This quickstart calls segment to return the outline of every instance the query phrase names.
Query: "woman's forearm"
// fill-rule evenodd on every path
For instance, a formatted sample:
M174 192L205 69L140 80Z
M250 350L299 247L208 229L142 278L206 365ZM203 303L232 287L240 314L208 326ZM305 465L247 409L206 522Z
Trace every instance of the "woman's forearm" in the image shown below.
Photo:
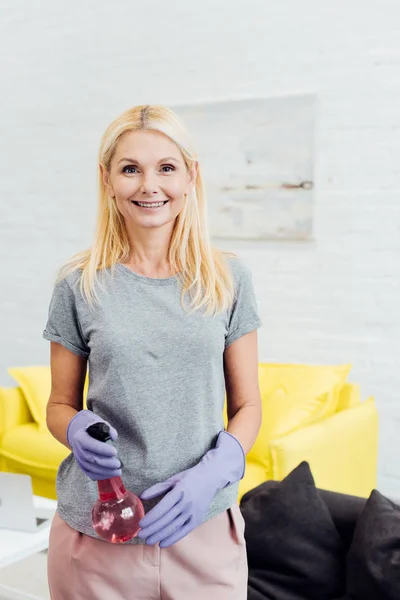
M66 404L55 403L53 404L49 404L47 408L47 426L51 434L61 443L69 449L71 449L68 443L66 435L68 425L72 418L79 412L71 406Z
M239 440L243 448L245 454L247 454L255 443L261 424L262 411L261 406L257 406L250 404L243 404L235 414L228 422L227 431Z

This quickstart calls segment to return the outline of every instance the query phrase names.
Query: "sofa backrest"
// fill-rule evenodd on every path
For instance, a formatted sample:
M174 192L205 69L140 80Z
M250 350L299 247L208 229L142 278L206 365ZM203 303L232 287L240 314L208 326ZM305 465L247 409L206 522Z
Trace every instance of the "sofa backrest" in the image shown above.
M21 388L19 387L10 388L0 387L0 439L7 432L22 424L32 422L33 418L28 407L26 400Z
M11 367L7 370L15 380L18 386L12 390L18 390L17 396L10 399L5 397L3 411L6 411L6 419L13 423L12 427L22 424L27 421L27 411L29 415L28 422L34 420L42 431L47 430L46 417L46 411L51 389L51 368L47 365L41 365L37 366ZM83 395L83 407L86 408L86 402L88 387L88 373L87 371ZM24 412L18 413L20 405ZM0 423L0 436L2 428ZM0 404L2 401L0 394Z

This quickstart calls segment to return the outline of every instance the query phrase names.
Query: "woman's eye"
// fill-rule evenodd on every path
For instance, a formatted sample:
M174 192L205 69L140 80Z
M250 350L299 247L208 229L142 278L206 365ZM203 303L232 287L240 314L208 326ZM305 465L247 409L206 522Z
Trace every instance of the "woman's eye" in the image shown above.
M127 173L129 174L137 172L137 167L133 165L126 165L122 170L123 173ZM165 172L169 172L173 171L176 169L171 165L163 165L162 167L162 171ZM169 169L166 171L165 170L165 169Z
M123 172L125 173L132 172L129 170L133 169L136 169L136 167L131 165L131 166L128 165L123 168Z

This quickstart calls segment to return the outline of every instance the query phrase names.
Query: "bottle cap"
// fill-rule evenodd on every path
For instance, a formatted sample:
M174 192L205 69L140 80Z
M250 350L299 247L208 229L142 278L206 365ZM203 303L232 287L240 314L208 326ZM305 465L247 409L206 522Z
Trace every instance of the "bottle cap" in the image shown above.
M113 446L110 434L110 428L108 424L104 422L98 422L89 426L86 430L89 435L95 439L108 443ZM122 460L118 457L121 464L121 468L124 466Z
M89 426L86 430L89 435L94 438L100 441L107 442L105 441L111 440L110 433L110 428L108 424L103 422L98 422Z

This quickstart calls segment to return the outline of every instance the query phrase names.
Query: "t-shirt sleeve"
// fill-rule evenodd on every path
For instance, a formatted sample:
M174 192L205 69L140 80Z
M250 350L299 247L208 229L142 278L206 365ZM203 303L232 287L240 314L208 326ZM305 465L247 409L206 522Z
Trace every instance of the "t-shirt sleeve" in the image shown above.
M84 338L79 321L74 294L66 279L55 284L49 306L47 323L43 332L43 338L59 343L72 352L79 356L88 357L90 350Z
M250 269L242 263L240 263L240 269L237 275L235 297L229 319L228 332L225 338L225 348L242 336L262 326L262 322L259 313L252 280L252 275Z

